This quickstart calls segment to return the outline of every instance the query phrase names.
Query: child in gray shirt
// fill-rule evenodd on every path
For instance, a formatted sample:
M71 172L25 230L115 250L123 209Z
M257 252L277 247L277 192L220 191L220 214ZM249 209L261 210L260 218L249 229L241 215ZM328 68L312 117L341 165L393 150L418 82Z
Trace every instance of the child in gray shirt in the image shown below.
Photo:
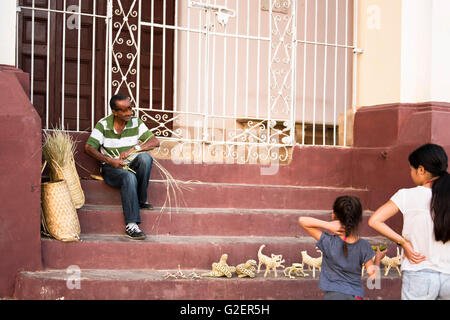
M330 222L308 217L299 217L299 224L314 238L318 240L317 247L322 251L323 255L322 266L319 281L319 288L325 292L325 299L341 300L354 299L363 299L364 294L364 290L361 279L361 273L362 265L364 264L371 279L375 281L376 275L376 271L374 265L379 268L380 261L385 255L387 250L374 252L367 240L361 239L358 235L358 227L362 220L362 207L358 198L351 196L341 196L336 199L333 206L332 221ZM333 235L323 232L321 228L334 234ZM375 261L372 260L375 255Z

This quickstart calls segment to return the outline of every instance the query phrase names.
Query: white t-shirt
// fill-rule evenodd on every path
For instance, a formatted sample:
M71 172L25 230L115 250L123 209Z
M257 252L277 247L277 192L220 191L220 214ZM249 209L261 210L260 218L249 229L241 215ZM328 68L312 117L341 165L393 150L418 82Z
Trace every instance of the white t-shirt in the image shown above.
M403 259L401 269L409 271L416 271L426 269L430 269L444 273L450 274L450 241L444 244L442 241L437 242L434 237L433 224L430 212L430 207L432 195L432 189L421 186L408 189L400 189L397 193L392 196L391 200L395 203L402 213L404 221L402 235L411 242L415 251L425 256L426 260L418 264L411 264L407 258Z

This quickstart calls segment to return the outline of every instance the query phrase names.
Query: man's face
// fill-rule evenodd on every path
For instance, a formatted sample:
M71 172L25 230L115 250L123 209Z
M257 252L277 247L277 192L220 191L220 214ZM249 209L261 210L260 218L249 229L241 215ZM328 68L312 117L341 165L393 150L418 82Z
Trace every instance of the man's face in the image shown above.
M127 122L130 120L133 113L130 100L129 99L125 99L125 100L116 101L116 106L118 110L112 110L113 115L123 121Z

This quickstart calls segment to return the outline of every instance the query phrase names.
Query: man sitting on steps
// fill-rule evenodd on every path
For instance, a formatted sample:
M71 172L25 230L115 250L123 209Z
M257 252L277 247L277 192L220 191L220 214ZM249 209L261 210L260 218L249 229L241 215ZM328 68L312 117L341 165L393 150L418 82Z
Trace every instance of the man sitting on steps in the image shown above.
M159 146L159 141L147 127L142 120L132 115L132 108L130 100L127 96L120 94L111 97L110 104L112 114L100 120L95 126L85 145L85 152L92 157L102 163L101 173L105 182L112 187L120 189L123 211L125 217L126 233L130 238L137 240L145 239L145 235L138 226L140 222L140 209L153 209L152 205L147 202L147 191L153 159L148 153L136 153L140 151L147 151Z

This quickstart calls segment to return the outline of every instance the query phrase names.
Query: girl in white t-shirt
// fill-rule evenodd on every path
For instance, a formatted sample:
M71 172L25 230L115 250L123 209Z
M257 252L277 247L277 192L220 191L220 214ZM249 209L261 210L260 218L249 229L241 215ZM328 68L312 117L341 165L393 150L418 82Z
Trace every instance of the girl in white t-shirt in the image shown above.
M393 195L391 199L376 211L369 220L369 226L384 236L398 243L404 250L404 254L407 259L403 259L401 268L403 272L402 281L402 299L406 300L415 299L450 299L450 176L447 172L448 164L448 159L443 147L433 144L425 144L410 154L408 159L410 164L411 177L417 188L401 189ZM403 215L403 226L402 235L398 234L384 222L400 211Z

